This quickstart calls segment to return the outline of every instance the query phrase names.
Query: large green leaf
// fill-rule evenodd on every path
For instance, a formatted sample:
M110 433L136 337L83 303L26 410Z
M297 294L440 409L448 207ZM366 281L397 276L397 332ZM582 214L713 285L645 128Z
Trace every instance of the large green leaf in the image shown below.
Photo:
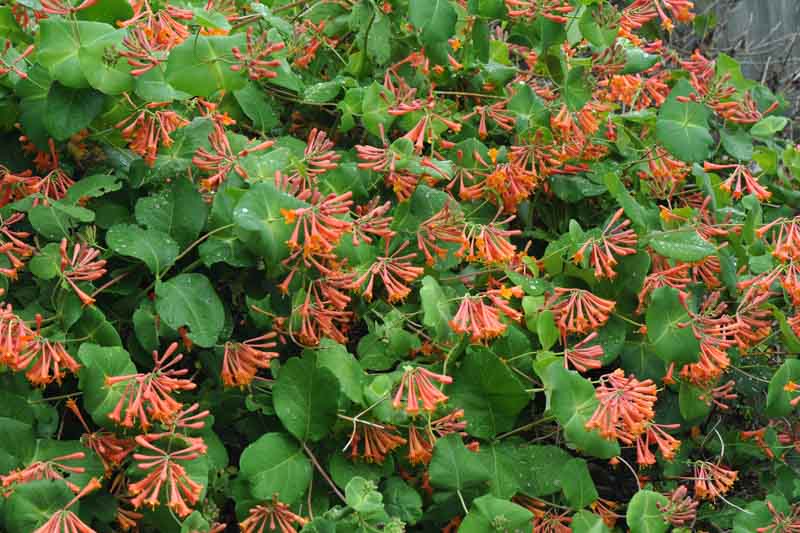
M629 504L626 515L627 524L630 529L631 533L664 533L669 530L670 526L664 519L657 505L666 506L669 501L667 497L659 493L648 490L640 490L634 495Z
M63 480L35 480L24 484L16 488L3 508L4 514L5 530L9 533L31 533L49 519L52 514L65 506L75 496ZM78 511L79 503L70 508L74 512Z
M682 261L691 262L699 261L715 253L716 249L714 245L704 239L694 229L687 229L685 230L658 232L652 233L649 237L648 243L656 252L665 257Z
M208 213L208 207L192 182L187 179L176 179L171 182L169 187L151 196L141 198L136 202L135 213L137 222L151 230L155 230L168 234L178 243L181 248L185 248L197 238L205 226Z
M123 47L122 42L128 32L126 29L113 30L109 25L107 32L95 35L88 39L84 39L78 52L80 67L90 86L104 94L115 95L129 91L133 88L134 80L130 73L132 69L125 58L120 57L115 60L107 59L108 50L120 49Z
M453 35L458 17L456 11L449 0L410 0L409 7L409 20L420 32L420 41L427 46L440 45L445 42Z
M289 255L289 249L285 242L291 237L293 226L286 223L284 217L281 213L281 209L294 209L307 206L304 202L278 190L270 183L258 183L245 193L234 209L233 216L239 238L255 253L262 256L267 262L267 268L271 270L277 267L278 263Z
M179 253L178 244L167 234L161 231L153 230L146 230L132 224L118 224L110 228L106 235L106 242L113 251L123 256L135 258L145 263L151 272L157 275L173 264Z
M559 477L561 481L563 493L567 501L573 509L580 509L585 507L597 500L598 494L588 468L586 461L580 458L572 458L560 472Z
M670 287L660 287L653 292L651 304L647 307L646 320L648 338L658 356L668 364L674 362L678 364L684 364L697 362L699 358L700 344L693 331L688 313L681 301L677 290Z
M74 134L87 127L101 111L104 100L103 94L91 89L71 89L56 83L51 86L48 94L45 121L45 126L54 139L64 141Z
M207 97L220 90L234 91L243 87L246 81L243 73L232 71L230 67L233 59L231 49L235 47L245 49L245 37L243 32L232 36L213 36L195 35L170 51L166 69L166 79L174 88L196 96Z
M353 355L349 353L346 347L330 339L321 339L319 347L313 352L316 356L317 366L327 368L335 376L339 383L341 391L352 401L359 404L363 403L363 387L365 380L365 374L360 365Z
M549 380L545 384L550 394L550 409L563 429L567 441L579 451L597 457L605 459L620 455L620 448L617 442L603 439L597 431L588 431L584 426L594 412L598 404L592 384L575 371L568 371L558 361L548 367Z
M106 377L137 374L137 370L130 358L128 352L119 347L107 347L89 343L83 343L78 352L78 358L82 365L79 375L79 387L83 393L83 405L97 424L104 426L111 425L107 415L116 407L124 392L127 382L122 382L111 385L106 385Z
M529 510L508 500L500 499L491 495L485 495L473 500L470 510L459 529L459 533L490 533L498 531L521 531L530 526L533 515Z
M549 445L526 445L517 446L515 451L516 463L516 473L521 490L524 494L533 497L547 496L561 491L560 473L571 459L570 455L563 449L557 446Z
M453 384L449 390L453 405L464 409L468 432L476 437L491 438L502 432L512 429L517 416L530 400L530 396L505 364L493 353L487 349L476 349L468 354L453 377Z
M431 276L425 276L422 281L422 287L420 290L420 298L423 310L423 323L433 334L436 339L440 340L444 340L451 335L451 330L449 326L449 322L452 318L451 306L447 297L436 279Z
M188 337L200 347L213 347L224 325L224 312L223 305L208 278L201 274L181 274L163 283L157 283L156 288L156 308L159 314L166 324L176 330L184 325L189 327Z
M423 514L422 508L423 504L422 498L419 493L402 479L398 477L391 477L385 483L382 490L384 503L387 513L391 516L397 517L408 525L414 525L422 518Z
M453 490L461 490L487 482L490 478L490 474L479 454L468 450L462 441L462 437L456 434L451 434L436 441L432 458L428 470L431 484L436 487Z
M312 465L297 442L282 433L268 433L246 447L240 459L240 474L249 482L252 495L259 500L269 500L276 494L282 502L292 505L308 490L312 472Z
M525 453L520 446L501 441L487 445L481 445L480 454L490 475L489 485L491 494L500 498L510 498L520 490L524 478L528 477L530 473L523 473L519 457Z
M684 102L677 101L677 97L686 97L695 92L688 80L680 80L674 87L666 101L661 107L656 124L656 136L658 141L675 156L687 162L701 162L709 157L714 140L708 129L708 121L711 114L710 110L703 104L690 101Z
M339 391L339 381L328 368L316 366L312 359L295 357L290 359L281 369L277 379L273 386L273 401L276 413L287 430L301 441L319 441L327 435L336 420Z
M791 391L787 390L787 385L791 382L795 384L800 384L800 359L787 359L781 366L771 379L768 390L766 414L771 417L787 417L796 409L790 402L800 396L800 391Z

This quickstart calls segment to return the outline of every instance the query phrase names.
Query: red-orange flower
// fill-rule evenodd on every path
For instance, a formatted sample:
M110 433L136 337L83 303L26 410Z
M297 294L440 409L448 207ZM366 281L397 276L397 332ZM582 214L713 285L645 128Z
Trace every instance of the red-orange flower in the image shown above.
M272 43L268 42L267 32L262 33L258 38L254 38L254 29L252 26L248 28L246 35L246 48L244 52L238 47L232 48L232 53L239 63L235 64L230 67L232 71L246 71L251 80L269 79L277 76L276 68L280 66L280 61L276 59L267 59L268 57L281 50L286 46L281 42Z
M738 472L707 461L697 461L693 466L695 496L700 499L713 500L729 491L738 477Z
M275 142L270 140L264 141L234 153L221 121L215 120L213 124L213 129L208 138L211 146L210 150L203 148L198 148L192 159L193 166L211 175L201 181L201 189L207 191L216 190L225 180L232 170L244 179L248 178L247 173L238 161L253 152L261 151L270 148Z
M742 197L745 188L749 194L753 194L761 201L766 201L772 196L771 192L761 185L744 164L716 164L709 162L704 162L703 168L706 172L733 169L730 177L721 184L720 188L732 194L733 198L738 199Z
M601 360L604 355L602 344L595 344L587 346L588 343L594 340L599 336L596 331L590 334L571 348L566 347L566 340L564 340L565 347L564 358L564 364L565 368L571 364L575 369L581 372L586 372L587 370L600 368L602 365Z
M22 231L12 230L11 226L21 221L26 216L22 213L14 213L4 219L0 216L0 254L4 255L10 263L9 267L0 268L0 275L4 276L13 280L17 279L18 273L24 266L26 260L33 255L34 248L23 241L30 236L30 233Z
M494 289L477 296L466 295L462 300L458 310L449 324L452 330L458 334L469 334L471 342L475 343L497 337L503 334L508 326L500 320L501 314L514 321L522 319L522 314L508 304L507 300L513 296L518 298L522 296L524 291L519 287ZM489 298L490 303L485 303L484 298Z
M573 333L588 333L604 325L608 320L616 305L614 301L606 300L596 296L587 290L570 288L556 287L552 296L549 297L545 303L545 308L552 311L557 326L563 336Z
M133 457L140 469L147 472L146 476L138 482L129 484L129 492L134 496L130 501L137 510L143 504L154 508L160 504L161 488L165 488L168 499L167 506L180 517L188 516L193 511L189 506L197 503L204 487L190 478L184 467L177 462L191 461L206 453L206 447L201 440L194 440L186 447L173 451L169 451L176 443L177 439L170 439L170 447L165 450L153 444L149 438L139 435L135 439L139 446L146 449L149 453L134 453Z
M81 488L69 481L69 474L79 474L84 473L86 469L82 466L72 466L64 462L85 460L86 456L85 452L77 452L44 460L36 461L21 469L14 470L5 475L0 476L0 482L4 489L36 480L63 480L72 491L78 493ZM6 496L14 489L6 490Z
M504 220L487 224L481 224L471 225L464 238L462 246L454 255L462 258L465 252L468 261L480 261L491 264L501 264L509 262L515 256L516 248L507 238L521 233L521 230L507 230L501 229L500 225L507 224L516 217L512 215Z
M76 514L69 510L72 505L87 494L101 488L101 482L93 477L86 486L81 489L75 497L71 500L62 508L54 512L48 520L40 527L33 533L96 533L95 530L86 525Z
M434 412L439 404L445 403L448 398L440 389L433 385L432 380L442 384L450 384L454 380L449 376L435 373L423 367L406 367L398 388L394 396L392 404L395 409L401 409L405 392L407 391L405 412L413 416L420 412L419 402L421 401L423 410L430 413Z
M262 533L268 530L273 531L277 529L282 533L297 533L295 526L303 526L307 523L306 519L292 512L287 504L278 501L277 494L271 502L258 505L249 510L249 516L239 524L242 533Z
M172 110L154 110L160 107L167 106L170 102L153 102L147 104L141 111L135 112L115 125L116 128L121 130L122 137L129 142L129 149L142 157L149 166L153 166L156 160L159 146L169 147L174 143L169 134L180 128L186 126L189 122Z
M96 259L100 255L100 251L79 243L75 244L71 255L69 255L67 247L68 243L67 239L63 238L60 245L61 261L61 268L64 278L69 284L78 296L84 305L90 305L95 302L94 298L84 292L76 285L75 281L94 281L102 277L106 272L105 266L107 261Z
M366 462L382 464L389 453L406 443L406 439L394 433L395 429L393 426L379 426L374 424L362 422L360 423L356 422L349 445L350 447L350 455L352 459L362 457ZM363 450L359 446L363 441Z
M131 439L125 438L121 438L110 432L102 430L91 432L75 401L71 398L66 401L66 407L74 413L81 423L85 431L81 438L81 442L88 448L95 452L103 464L107 476L114 467L119 466L122 462L136 447L135 442Z
M681 485L670 494L668 495L669 501L665 504L657 503L657 507L667 521L674 526L679 527L683 527L688 526L694 523L696 516L696 510L700 503L688 495L688 490L685 485Z
M268 351L278 346L273 340L278 334L274 332L270 332L261 336L241 342L230 341L225 343L221 375L222 382L226 386L236 386L243 387L249 385L259 370L269 368L271 360L279 356L278 352Z
M388 293L388 302L395 303L403 300L411 293L411 288L407 285L422 275L425 269L413 265L410 261L416 258L416 252L400 255L402 251L410 245L410 241L404 241L395 252L388 256L378 256L367 271L353 282L353 288L360 289L366 281L367 285L363 292L363 297L368 301L372 300L374 280L376 275L380 277ZM387 240L387 249L389 244Z
M160 357L157 351L153 351L154 367L151 372L127 375L106 377L106 387L112 387L121 383L126 384L117 404L108 418L126 428L132 428L137 419L145 431L151 426L150 418L166 423L170 422L183 406L170 395L182 390L193 390L197 385L190 380L183 378L190 370L174 368L183 358L182 354L174 355L178 348L178 343L174 341Z
M618 369L613 372L602 376L600 383L596 390L596 396L599 402L597 409L585 425L587 430L598 429L602 437L609 439L618 438L621 429L625 434L637 436L647 430L647 423L655 417L654 405L657 399L656 388L652 380L639 381L633 376L626 377L623 369Z
M42 386L49 384L54 381L60 384L67 371L76 375L81 365L69 354L64 346L59 342L44 338L41 334L41 328L42 320L41 315L37 315L37 332L25 336L16 360L12 364L12 368L16 371L21 371L27 369L26 377L33 385Z
M636 233L630 227L630 220L619 221L625 211L620 208L606 225L599 238L588 239L573 257L575 263L580 264L588 252L590 264L594 267L595 277L613 279L617 276L614 268L618 262L615 256L625 256L637 253L636 246L638 241Z

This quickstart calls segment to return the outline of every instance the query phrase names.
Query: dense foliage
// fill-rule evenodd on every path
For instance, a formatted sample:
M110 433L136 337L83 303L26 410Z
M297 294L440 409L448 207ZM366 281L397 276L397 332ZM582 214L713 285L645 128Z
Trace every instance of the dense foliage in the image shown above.
M11 533L138 531L186 532L521 531L547 532L796 531L800 528L800 260L800 150L783 139L786 103L766 88L745 78L731 57L681 56L668 47L673 25L695 20L688 0L272 0L13 0L0 7L0 128L4 130L0 172L0 469L2 530Z

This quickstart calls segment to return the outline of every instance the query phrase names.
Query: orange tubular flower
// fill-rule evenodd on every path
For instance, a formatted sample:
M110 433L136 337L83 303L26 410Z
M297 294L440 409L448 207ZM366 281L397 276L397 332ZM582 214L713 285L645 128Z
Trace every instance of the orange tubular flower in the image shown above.
M97 533L91 528L81 521L79 517L68 509L81 498L90 493L98 489L102 486L99 480L92 478L86 486L81 489L76 496L61 509L57 511L40 527L33 532L36 533Z
M663 458L667 461L672 461L681 445L681 441L666 433L665 429L676 429L680 428L680 424L663 425L651 422L647 424L645 432L636 437L637 463L641 466L646 466L656 464L656 457L650 449L654 444L661 453ZM632 442L621 433L619 438L628 445Z
M694 466L694 480L695 496L700 499L713 500L729 491L733 485L738 475L737 471L730 470L717 464L705 461L697 461Z
M564 365L566 369L571 364L574 368L580 372L586 372L587 370L600 368L602 365L601 360L604 355L602 344L596 344L589 346L585 345L598 337L598 333L595 331L571 348L565 348L564 357ZM566 338L563 343L566 345Z
M513 501L529 510L534 516L532 522L533 528L531 533L571 533L572 529L570 525L572 521L571 517L567 516L568 511L564 511L560 513L553 509L548 509L547 502L521 494L519 494L513 497Z
M319 175L337 168L340 157L333 149L335 145L324 131L313 128L309 134L303 160L292 165L290 173L284 178L287 185L285 189L292 194L298 195L316 187Z
M434 373L422 367L406 367L394 397L392 404L395 409L401 408L403 402L404 394L407 388L406 406L405 410L409 415L416 416L420 412L419 401L421 401L423 410L430 413L434 412L439 404L445 403L449 398L433 385L432 380L442 384L449 384L453 381L450 376Z
M771 192L761 185L746 166L742 164L716 164L705 161L703 167L706 172L733 169L730 177L721 184L720 188L732 194L733 198L738 199L742 197L743 193L742 181L744 186L749 194L754 194L759 201L767 201L771 196Z
M561 24L565 24L569 21L566 16L575 9L565 0L505 0L509 16L514 17L522 17L532 19L541 16L551 21Z
M644 311L648 297L655 289L666 286L671 287L679 291L682 296L688 294L684 291L692 281L689 275L692 265L688 263L682 263L674 267L656 271L646 277L644 281L643 286L638 295L639 304L636 311L639 315Z
M361 456L366 462L382 464L389 453L406 443L405 439L394 433L395 428L392 426L379 426L367 423L356 423L350 442L351 449L350 455L353 460ZM359 445L363 440L363 451L359 451Z
M243 521L239 524L242 533L262 533L268 530L273 532L276 528L282 533L297 533L295 525L303 527L307 522L306 519L292 512L287 504L279 502L276 495L271 502L258 505L250 509L248 518Z
M604 325L608 320L616 305L614 301L606 300L598 297L587 290L556 287L553 294L545 303L545 308L552 311L556 323L563 337L572 333L578 333L583 334L588 333Z
M150 453L134 453L133 458L138 461L137 465L141 470L149 471L143 479L129 485L129 491L134 497L130 500L136 510L144 504L154 508L160 504L160 495L162 487L166 484L166 494L169 498L167 506L181 518L191 515L192 509L188 506L196 504L204 487L197 483L189 477L184 467L176 461L191 461L206 453L206 447L201 440L194 441L186 447L176 451L166 451L154 445L145 436L139 435L135 439L139 446L150 451Z
M88 448L95 452L103 464L106 475L109 475L114 468L120 465L125 458L134 450L136 446L134 440L120 438L112 433L102 430L91 432L75 401L71 398L66 401L66 407L74 413L84 428L85 432L80 441Z
M115 128L120 129L122 137L129 142L129 149L143 158L146 164L152 167L156 160L159 146L170 147L173 143L170 133L189 124L189 121L178 115L175 111L167 110L152 110L168 105L170 102L153 102L146 105L144 109L134 113L116 124Z
M228 387L236 386L244 387L250 384L257 373L259 369L266 369L270 367L271 360L279 356L278 352L268 351L276 347L277 343L271 340L277 336L277 332L270 332L261 336L241 342L226 342L225 344L221 374L222 383Z
M276 52L282 50L285 46L283 42L273 43L267 42L267 32L262 33L257 39L253 39L254 29L252 26L247 30L246 37L246 51L243 53L239 47L233 47L232 52L239 63L231 66L231 70L236 71L247 71L248 77L252 80L269 79L277 77L277 73L274 69L280 66L280 61L275 59L265 59Z
M64 480L67 485L73 492L78 493L81 488L69 481L69 474L79 474L85 472L85 468L81 466L71 466L63 463L67 461L83 461L87 455L83 452L77 452L70 454L56 457L47 460L34 462L24 468L12 471L6 475L0 477L0 482L4 490L13 485L22 484L37 480ZM5 492L7 496L13 489Z
M390 229L393 217L384 215L391 210L392 204L388 201L379 206L377 196L366 205L356 207L355 210L358 217L354 222L352 228L353 236L352 241L354 246L358 246L362 242L372 245L373 239L370 235L380 237L388 240L395 236L396 232Z
M16 371L21 371L27 369L26 377L34 386L44 386L54 381L60 384L67 371L76 375L81 366L66 350L61 343L47 339L41 336L41 329L42 319L41 315L36 315L37 327L36 333L25 336L16 360L12 364L12 368Z
M35 335L33 331L28 327L26 323L13 312L13 306L7 303L4 307L0 305L0 363L7 365L13 368L16 368L20 353L33 339Z
M476 343L503 335L507 327L500 319L501 313L513 321L521 320L522 314L508 305L506 299L512 296L520 298L523 293L521 288L515 287L511 289L494 289L476 297L468 295L464 297L455 316L449 323L452 330L458 334L469 334L471 342ZM484 303L484 297L489 297L491 304Z
M69 3L62 0L41 0L42 10L45 13L49 15L55 15L68 16L91 7L96 4L98 0L84 0L78 5L73 7Z
M433 448L433 444L431 440L420 434L420 431L413 424L409 428L408 447L409 449L407 457L411 465L428 464L432 458Z
M659 510L667 521L675 527L682 527L689 526L694 523L699 502L688 496L688 490L685 485L681 485L670 494L668 496L669 500L667 504L656 503Z
M67 249L68 242L66 238L63 238L60 245L61 261L61 269L65 279L79 297L84 305L90 305L95 302L94 298L86 294L76 285L75 281L94 281L102 277L106 272L105 266L106 260L95 260L99 255L101 251L76 243L74 246L72 255L70 256Z
M297 340L305 346L314 346L318 345L322 337L328 337L343 345L347 342L347 334L348 324L352 317L352 312L345 311L330 298L330 293L326 294L321 288L321 283L317 282L311 284L306 293L306 298L297 311L301 323L299 332L297 332Z
M172 397L171 393L183 390L193 390L197 385L190 380L183 378L190 370L173 368L182 360L183 355L179 354L173 357L178 348L178 342L173 342L160 358L157 351L153 351L154 367L152 372L118 376L107 376L105 382L107 388L122 383L126 384L116 406L108 416L113 421L127 428L132 428L137 419L142 429L147 430L151 425L150 418L163 422L170 423L183 405ZM125 415L121 413L125 408Z
M388 293L388 302L395 303L403 300L411 293L411 288L404 284L412 282L424 273L424 268L411 265L411 260L416 259L416 252L399 256L402 251L410 245L410 241L404 241L396 251L390 256L378 257L366 272L360 277L354 281L352 287L357 290L367 281L367 286L363 293L364 300L371 301L373 294L374 277L379 275ZM390 244L387 240L387 249Z
M8 278L12 280L16 280L18 276L18 272L24 267L24 263L29 257L33 255L34 248L26 243L22 240L29 237L31 233L20 231L11 230L11 226L21 221L25 217L24 213L15 213L4 219L0 216L0 254L4 255L10 263L10 267L4 268L0 268L0 275Z
M303 256L308 257L315 254L332 252L344 234L352 230L353 223L335 216L348 214L352 205L352 191L339 195L332 193L323 197L318 191L304 190L297 198L310 202L311 206L289 210L281 208L281 212L287 225L294 224L294 229L287 244L291 251L300 249L300 229L302 228Z
M251 147L242 150L234 155L224 128L220 121L214 120L213 129L208 138L211 145L211 151L199 147L192 159L192 163L201 170L211 175L201 181L201 190L208 191L215 191L224 181L232 170L245 180L249 177L245 170L239 163L239 159L243 158L251 153L268 149L273 145L274 141L268 140Z
M613 373L602 376L601 381L596 390L596 394L599 404L595 412L585 425L587 430L598 429L602 437L608 439L617 438L620 434L620 429L626 434L637 436L646 431L648 422L652 420L655 415L653 407L657 399L656 388L652 380L639 381L634 377L625 377L623 369L617 369Z
M521 234L521 230L503 230L499 226L510 222L516 217L512 215L505 220L485 225L473 225L465 236L462 246L456 253L456 257L461 257L467 252L467 261L480 261L490 264L505 264L514 258L516 251L516 247L508 241L507 237Z
M19 78L24 79L28 77L27 73L19 69L18 64L23 61L34 51L35 47L34 45L29 45L22 53L18 55L9 63L2 57L0 57L0 77L4 76L10 72L14 72ZM6 39L3 50L2 56L7 56L13 44L10 39Z
M451 210L451 203L447 202L442 209L420 224L417 234L417 244L426 259L426 264L433 266L437 259L444 259L447 255L447 249L438 243L448 243L464 245L465 240L464 233L464 224L460 217Z
M573 257L573 261L577 264L581 264L586 254L590 253L590 264L594 267L595 277L613 279L617 276L614 268L617 263L615 255L624 256L635 254L638 241L635 231L629 228L630 220L619 221L624 213L624 209L619 209L605 227L600 237L596 239L589 239L578 251Z

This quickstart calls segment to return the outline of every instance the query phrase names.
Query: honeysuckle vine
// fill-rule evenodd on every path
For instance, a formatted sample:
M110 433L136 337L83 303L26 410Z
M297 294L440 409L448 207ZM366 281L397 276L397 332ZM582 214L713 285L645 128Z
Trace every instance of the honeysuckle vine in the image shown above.
M800 153L782 95L744 77L736 59L701 48L686 56L670 46L688 32L713 32L713 18L686 0L11 0L0 7L0 284L0 530L16 533L351 531L536 532L796 531L800 526L800 186Z

